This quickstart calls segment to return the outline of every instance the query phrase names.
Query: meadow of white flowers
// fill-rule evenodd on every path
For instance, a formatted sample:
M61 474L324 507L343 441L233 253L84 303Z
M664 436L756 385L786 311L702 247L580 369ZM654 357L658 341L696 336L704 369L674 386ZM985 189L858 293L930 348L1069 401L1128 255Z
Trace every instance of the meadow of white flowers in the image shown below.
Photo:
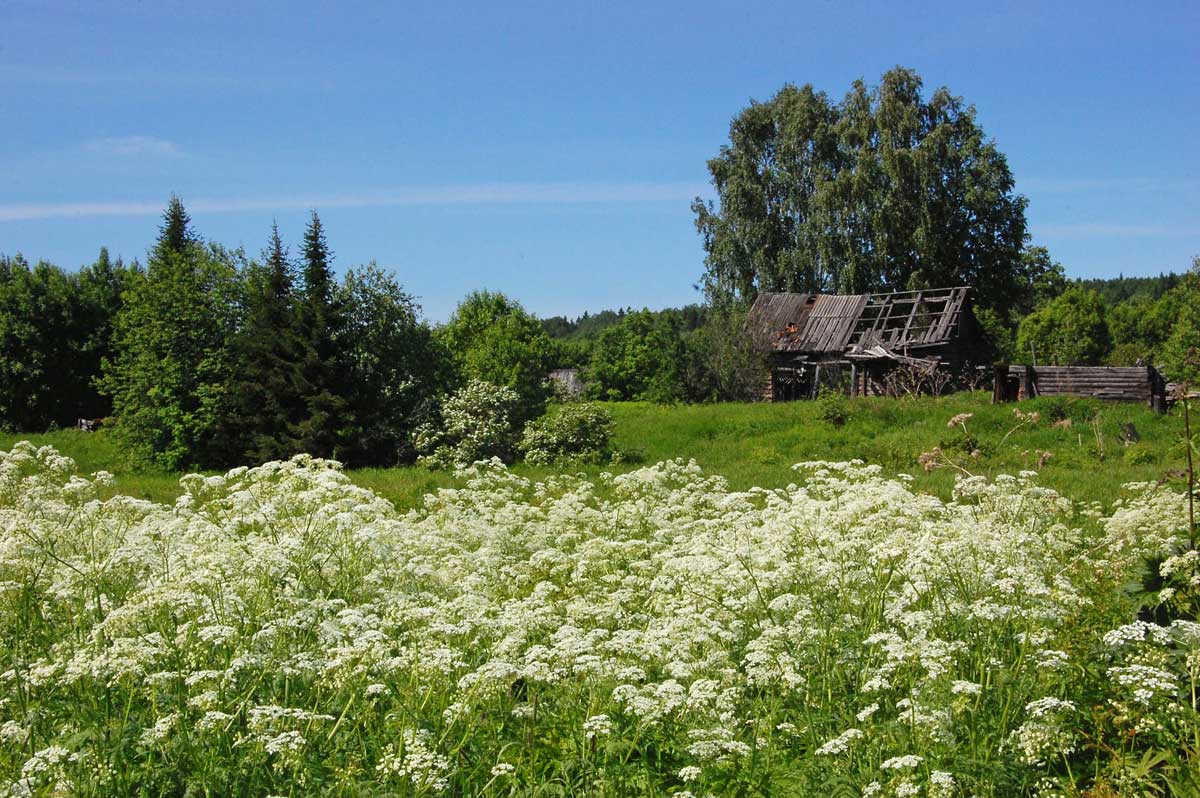
M953 502L914 493L907 480L859 463L804 463L787 489L740 492L680 460L596 480L565 476L534 483L493 464L476 464L463 488L430 495L422 509L403 514L326 462L304 458L183 480L184 494L173 507L108 494L111 476L80 477L69 458L24 444L0 456L0 796L546 795L647 796L806 795L919 796L1114 795L1187 778L1188 753L1199 751L1200 624L1136 622L1127 584L1147 556L1160 555L1175 605L1200 583L1195 554L1180 554L1186 503L1179 491L1135 485L1107 516L1037 486L1032 475L959 481Z

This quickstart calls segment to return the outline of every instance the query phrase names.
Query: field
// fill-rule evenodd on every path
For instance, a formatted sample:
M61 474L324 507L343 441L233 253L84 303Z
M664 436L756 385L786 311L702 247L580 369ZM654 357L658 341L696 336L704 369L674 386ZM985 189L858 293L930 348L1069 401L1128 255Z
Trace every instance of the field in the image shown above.
M1200 560L1188 537L1185 494L1165 474L1179 469L1179 420L1136 407L1043 401L1018 407L988 405L986 398L665 408L614 404L619 446L627 456L654 464L582 469L578 475L482 466L456 476L414 469L344 472L305 458L208 476L137 474L123 471L111 437L60 432L38 438L78 460L10 441L0 445L0 796L1080 796L1200 795ZM1133 422L1142 441L1126 447L1120 425Z
M588 466L570 469L595 477L602 471L621 473L651 463L682 457L695 460L707 472L725 477L732 488L783 487L794 479L789 466L804 460L861 460L883 466L888 473L911 473L915 489L949 499L957 471L948 467L926 472L917 459L936 446L960 459L971 473L992 476L1034 467L1042 451L1053 454L1039 470L1041 483L1075 499L1110 504L1124 483L1158 480L1182 467L1181 419L1157 414L1138 404L1113 404L1082 400L1042 399L1015 405L991 405L989 395L979 393L920 400L858 399L846 403L847 420L838 427L822 418L822 407L814 402L664 406L642 403L607 403L616 421L616 444L633 462L601 467ZM62 431L40 435L0 434L0 448L8 448L20 439L51 445L76 460L83 473L104 469L116 474L119 493L166 502L179 495L179 475L129 471L110 436ZM402 510L420 505L424 495L439 488L462 484L449 474L414 468L352 470L350 479L392 501ZM550 476L556 470L516 465L513 472L534 479ZM1142 441L1135 446L1124 445L1121 425L1132 423ZM974 414L967 423L968 437L946 423L963 412ZM1042 416L1037 423L1020 425L1013 412L1016 408Z

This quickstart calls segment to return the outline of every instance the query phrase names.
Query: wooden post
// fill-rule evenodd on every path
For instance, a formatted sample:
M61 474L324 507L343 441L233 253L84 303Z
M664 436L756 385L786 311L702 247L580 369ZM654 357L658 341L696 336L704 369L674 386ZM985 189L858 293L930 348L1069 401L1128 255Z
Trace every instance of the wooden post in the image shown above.
M1020 385L1018 397L1019 400L1032 398L1033 394L1034 373L1032 367L1026 366L1021 373L1020 380Z

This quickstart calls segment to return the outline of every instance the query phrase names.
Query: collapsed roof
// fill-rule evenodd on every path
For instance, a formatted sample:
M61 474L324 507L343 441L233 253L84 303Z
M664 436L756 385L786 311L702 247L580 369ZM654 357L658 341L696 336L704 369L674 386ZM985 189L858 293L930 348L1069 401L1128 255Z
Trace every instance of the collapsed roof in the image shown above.
M835 356L856 359L927 357L957 338L969 303L969 290L966 286L941 289L874 294L828 295L764 292L757 295L746 323L748 332L773 352L826 357Z

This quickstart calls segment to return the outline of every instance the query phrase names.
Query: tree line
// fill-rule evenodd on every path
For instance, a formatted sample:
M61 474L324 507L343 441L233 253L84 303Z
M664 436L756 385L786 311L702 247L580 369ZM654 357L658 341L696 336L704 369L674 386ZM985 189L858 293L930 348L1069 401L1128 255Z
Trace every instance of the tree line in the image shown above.
M43 261L32 267L20 257L0 260L0 373L5 379L0 395L0 423L18 431L34 431L73 424L78 417L115 417L116 430L135 462L172 469L188 466L219 467L306 452L358 464L394 463L406 457L402 447L422 403L453 382L452 367L414 301L393 278L373 264L350 270L337 282L322 223L314 211L305 233L300 257L294 262L275 227L260 259L201 239L193 230L181 200L172 197L145 265L112 262L103 249L97 262L72 275Z
M1027 306L1013 310L1010 322L1001 322L987 306L974 308L986 336L990 359L999 363L1098 365L1121 366L1154 365L1171 380L1198 379L1188 361L1188 348L1200 348L1200 258L1187 273L1165 273L1156 277L1067 280L1061 265L1052 261L1046 248L1028 247L1022 257L1043 262L1036 267L1043 276L1032 288ZM765 367L741 332L745 310L714 305L691 305L658 311L623 309L587 314L574 321L559 316L542 321L558 351L558 364L579 367L587 384L586 395L595 399L699 402L755 399L760 391Z
M0 426L21 432L73 425L80 418L108 418L133 463L174 470L187 467L220 468L287 457L302 452L355 465L390 465L411 462L421 455L418 428L442 425L446 402L457 393L487 396L486 384L506 389L505 437L517 441L524 426L543 415L556 394L547 372L563 365L585 365L595 398L669 401L735 398L713 375L699 342L711 340L717 317L706 309L601 313L593 341L552 336L556 320L540 320L502 292L476 291L466 297L445 324L433 326L421 318L419 306L394 278L373 264L348 270L339 282L322 222L314 211L294 259L275 225L259 258L205 239L196 233L182 201L172 196L144 265L111 260L104 249L95 263L71 273L49 263L0 256ZM588 323L561 320L569 331L588 330Z
M416 458L415 429L438 421L444 397L471 385L470 396L487 396L478 383L508 388L504 416L517 425L540 417L555 393L545 374L558 366L582 368L589 398L669 402L750 399L761 389L764 364L742 332L746 311L758 291L870 292L968 285L974 289L975 312L999 362L1162 365L1169 379L1185 377L1185 352L1200 343L1200 264L1186 274L1071 283L1044 247L1033 246L1025 229L1026 198L1017 193L1004 156L977 124L974 108L942 87L926 97L917 73L897 67L872 88L858 80L839 103L811 87L786 86L767 102L753 102L732 119L729 143L707 164L719 200L692 204L704 248L703 304L659 311L628 309L540 320L506 295L482 290L466 297L446 324L431 327L396 279L370 263L336 280L324 228L314 211L294 258L274 226L259 258L199 237L179 199L172 197L145 265L111 260L103 249L96 262L72 273L47 263L0 256L0 426L27 432L73 424L77 417L112 417L134 460L163 467L220 467L307 452L357 465L405 463Z
M1021 320L1015 335L999 340L1004 359L1019 363L1123 366L1154 365L1170 380L1197 382L1200 375L1190 361L1189 350L1200 350L1200 257L1194 258L1190 270L1182 274L1170 274L1152 278L1118 278L1108 281L1096 280L1078 281L1049 296Z

